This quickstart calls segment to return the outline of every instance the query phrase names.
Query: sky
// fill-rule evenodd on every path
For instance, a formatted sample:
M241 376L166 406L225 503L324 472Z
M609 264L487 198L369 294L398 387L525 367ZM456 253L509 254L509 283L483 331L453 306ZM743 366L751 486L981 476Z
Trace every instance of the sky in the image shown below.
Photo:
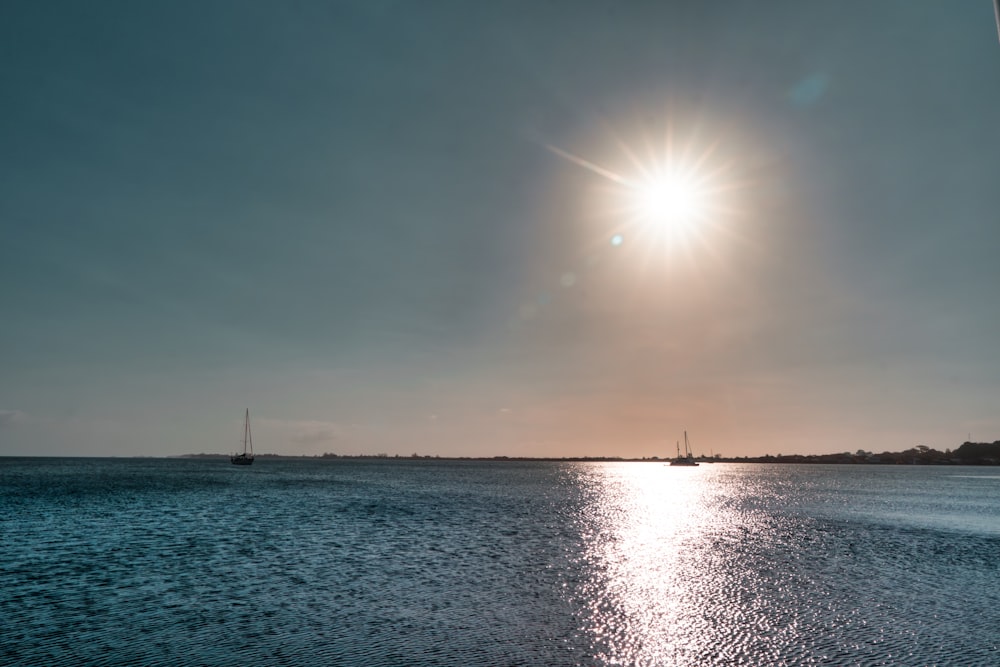
M962 442L1000 440L1000 186L1000 43L989 0L844 2L407 1L90 3L13 0L0 11L0 455L158 456L236 450L249 407L257 452L467 456L672 456L686 429L695 453L740 456L957 448ZM649 211L640 195L667 177L695 204L665 217Z

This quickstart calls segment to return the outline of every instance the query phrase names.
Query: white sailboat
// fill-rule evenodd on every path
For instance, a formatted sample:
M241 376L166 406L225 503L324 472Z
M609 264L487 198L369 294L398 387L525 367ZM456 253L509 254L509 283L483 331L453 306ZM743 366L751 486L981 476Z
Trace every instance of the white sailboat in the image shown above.
M254 460L251 429L250 431L249 411L247 408L245 416L243 444L243 452L229 456L231 463L235 465L251 465Z

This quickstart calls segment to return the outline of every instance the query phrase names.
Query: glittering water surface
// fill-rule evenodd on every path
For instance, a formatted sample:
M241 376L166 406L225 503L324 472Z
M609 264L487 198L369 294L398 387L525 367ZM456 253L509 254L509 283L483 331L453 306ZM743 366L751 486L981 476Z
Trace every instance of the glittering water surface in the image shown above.
M655 463L464 462L416 460L260 460L248 469L213 460L0 459L0 665L156 664L167 665L1000 665L1000 477L994 468L924 467L711 465L683 469Z

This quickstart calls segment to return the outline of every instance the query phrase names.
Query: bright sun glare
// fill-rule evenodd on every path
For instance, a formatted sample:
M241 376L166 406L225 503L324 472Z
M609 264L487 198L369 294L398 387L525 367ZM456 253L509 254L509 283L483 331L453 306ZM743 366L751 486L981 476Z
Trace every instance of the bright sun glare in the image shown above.
M713 146L702 152L690 146L678 150L670 136L658 149L648 143L644 146L644 159L628 146L618 141L619 148L627 159L630 169L624 173L604 167L552 146L547 147L558 155L610 181L609 195L606 199L610 224L609 235L616 246L629 239L644 239L643 245L651 250L662 243L687 245L695 241L707 241L704 235L708 228L717 224L723 212L720 182L723 169L713 163Z
M650 226L654 232L676 234L695 224L706 214L709 204L707 194L694 178L683 174L673 173L657 175L638 184L633 190L635 216L644 224Z

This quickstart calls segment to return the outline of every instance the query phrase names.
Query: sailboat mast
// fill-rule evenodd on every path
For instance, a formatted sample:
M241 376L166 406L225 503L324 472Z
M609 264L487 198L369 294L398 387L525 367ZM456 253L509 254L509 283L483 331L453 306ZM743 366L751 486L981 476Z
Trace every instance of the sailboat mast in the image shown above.
M253 455L252 432L250 428L249 421L249 411L247 408L246 415L246 426L247 436L249 443L249 451L251 458Z
M247 448L249 433L249 412L246 408L244 428L244 442L243 440L244 448L244 454L248 453L247 452Z

